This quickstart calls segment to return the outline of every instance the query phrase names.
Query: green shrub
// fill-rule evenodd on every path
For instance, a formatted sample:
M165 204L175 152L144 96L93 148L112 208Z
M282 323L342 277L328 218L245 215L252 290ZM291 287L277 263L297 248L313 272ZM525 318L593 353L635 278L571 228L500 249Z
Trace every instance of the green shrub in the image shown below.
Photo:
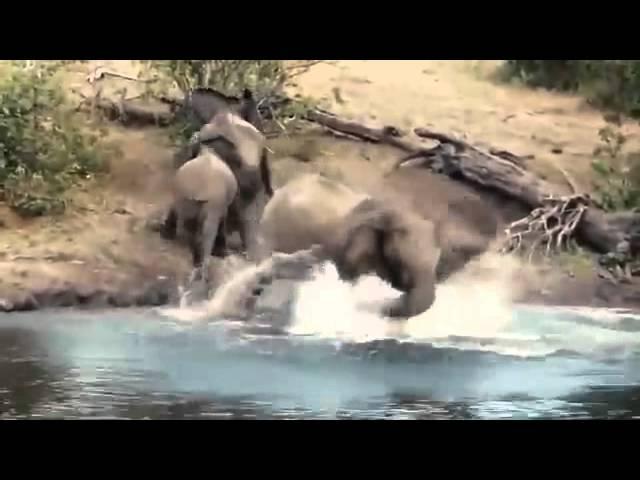
M591 164L596 177L594 184L596 200L604 210L612 211L635 209L640 207L640 152L628 152L624 149L628 138L619 130L619 124L612 123L599 130L601 143L593 152L595 158Z
M106 169L105 155L107 150L101 148L100 135L94 132L67 101L63 89L57 80L56 73L66 62L3 61L0 79L0 197L21 215L32 216L63 212L66 204L64 193L73 184L81 179L86 179Z
M640 117L640 60L509 60L505 64L503 74L509 78L516 78L522 81L527 85L562 91L573 91L583 94L591 104L597 107L607 109L637 117Z
M282 61L262 60L169 60L167 61L150 61L144 62L150 67L174 82L179 89L184 93L198 87L210 87L229 95L239 95L244 88L250 88L259 97L281 90L287 79L285 67Z
M165 94L173 87L177 87L183 95L194 88L209 87L228 95L239 96L245 87L251 89L258 101L274 99L283 94L288 81L292 78L306 71L313 65L321 61L306 61L286 67L284 61L276 60L155 60L143 62L151 71L158 74L159 81L150 85L150 94ZM286 131L288 126L296 126L297 122L308 108L317 104L309 98L297 98L294 102L282 103L270 111L273 122L282 131ZM178 122L173 128L174 138L181 144L192 136L194 126Z

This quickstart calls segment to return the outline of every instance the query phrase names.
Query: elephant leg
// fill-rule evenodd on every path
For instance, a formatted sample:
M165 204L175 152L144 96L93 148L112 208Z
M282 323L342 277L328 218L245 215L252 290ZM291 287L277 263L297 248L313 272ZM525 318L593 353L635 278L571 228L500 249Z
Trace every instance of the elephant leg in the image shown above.
M202 227L198 224L195 231L191 232L189 236L189 246L191 251L193 267L197 269L201 267L204 260L201 247L202 241Z
M175 207L171 207L161 227L160 232L161 236L166 239L171 240L176 239L177 229L177 215Z
M435 278L433 274L423 276L414 287L410 289L399 298L393 301L383 309L383 315L393 318L403 318L412 317L422 313L429 309L433 304L435 300Z
M184 209L183 207L181 214L176 214L176 234L177 238L181 240L186 238L187 229L186 226L187 220ZM189 239L193 239L195 236L195 232L193 232Z
M226 216L222 218L215 240L211 255L222 258L227 256L228 252L227 245L227 218Z
M264 209L261 200L260 195L239 211L239 222L240 226L239 230L243 245L246 250L249 261L255 262L259 262L265 259L268 254L261 236L259 226L262 213Z
M208 270L209 258L215 243L221 221L223 217L220 213L217 208L213 208L209 205L205 205L202 214L204 218L201 227L200 246L202 278L206 283L208 275Z

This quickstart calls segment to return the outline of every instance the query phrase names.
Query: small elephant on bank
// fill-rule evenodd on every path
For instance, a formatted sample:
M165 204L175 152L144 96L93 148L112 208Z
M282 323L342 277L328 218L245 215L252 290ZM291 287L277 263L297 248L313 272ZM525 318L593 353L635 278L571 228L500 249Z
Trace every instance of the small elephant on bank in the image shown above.
M405 317L414 316L427 310L435 300L436 269L441 251L436 224L410 212L385 205L368 195L355 191L344 185L317 174L300 176L277 190L267 205L261 223L261 230L266 246L270 251L290 253L311 248L315 245L322 246L322 257L334 262L341 278L352 281L362 275L372 273L387 281L395 288L404 292L400 298L385 309L385 314L394 317Z
M199 153L195 158L187 162L176 171L174 188L176 197L173 208L177 238L187 239L191 250L194 268L201 273L202 280L207 281L208 263L216 238L230 207L238 192L238 183L232 171L205 140L201 146Z
M226 103L230 97L220 97L217 92L208 89L196 92L210 103L196 105L206 106L200 116L212 113L213 117L200 130L186 147L176 155L174 165L177 170L199 154L201 145L206 144L232 171L237 183L237 194L225 213L222 221L224 228L219 229L212 254L222 256L226 255L226 236L228 230L238 230L244 247L250 260L257 260L261 256L257 230L259 221L266 203L273 193L264 136L255 124L260 125L256 105L250 92L246 91L240 103L234 108ZM175 232L176 212L172 207L165 222L163 230L165 237L171 238Z

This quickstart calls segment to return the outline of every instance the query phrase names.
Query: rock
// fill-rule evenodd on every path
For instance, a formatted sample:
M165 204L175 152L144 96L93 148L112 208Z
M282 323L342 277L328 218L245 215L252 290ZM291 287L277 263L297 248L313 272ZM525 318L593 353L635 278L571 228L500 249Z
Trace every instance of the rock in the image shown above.
M160 306L168 303L170 295L168 291L164 285L155 284L146 288L141 294L136 297L135 302L136 306Z
M107 301L109 305L115 307L120 308L124 308L132 306L136 303L132 297L132 295L127 292L118 292L108 296Z
M23 297L17 302L14 305L13 311L21 311L21 312L37 310L39 308L39 304L33 295L29 294Z
M97 293L95 289L81 288L76 292L77 305L85 306L86 305L91 305L91 304L95 298Z
M631 250L631 246L629 241L624 240L624 241L619 242L616 247L616 252L617 254L626 256L626 255L630 254Z
M617 298L619 289L616 285L609 282L604 282L596 287L595 292L595 296L599 299L603 300L607 303L613 302Z
M13 311L13 304L14 303L9 300L4 298L0 298L0 311L6 312L10 312Z

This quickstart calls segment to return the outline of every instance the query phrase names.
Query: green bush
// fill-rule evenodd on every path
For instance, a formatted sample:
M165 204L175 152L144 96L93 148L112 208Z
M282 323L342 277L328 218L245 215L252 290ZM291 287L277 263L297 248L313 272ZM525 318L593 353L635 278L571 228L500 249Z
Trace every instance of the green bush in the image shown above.
M594 183L596 200L603 209L610 211L636 209L640 207L640 152L628 152L624 149L628 138L619 129L619 124L612 123L599 130L601 143L593 152L595 158L592 163L592 168L597 177Z
M640 60L507 60L504 69L504 75L509 78L516 78L528 85L562 91L573 91L583 94L591 104L597 107L611 110L640 118Z
M67 101L56 74L66 62L14 61L2 62L0 74L0 197L20 214L26 216L35 216L63 212L66 204L64 192L79 179L86 179L106 169L105 150L101 148L100 135L91 129L79 116Z
M239 95L244 88L249 88L259 97L281 90L287 79L286 70L282 61L263 60L177 60L157 61L144 62L150 67L174 82L179 89L184 93L198 87L210 87L229 95Z
M150 85L151 94L164 94L173 87L177 87L183 95L194 88L209 87L228 95L240 96L244 88L250 88L258 100L273 99L283 94L287 82L320 61L305 61L286 67L284 62L279 60L154 60L143 62L151 71L158 74L159 81ZM317 103L308 98L299 98L292 102L281 104L270 112L273 121L281 131L286 131L288 126L295 126L307 108ZM174 138L181 143L189 139L194 132L193 126L179 123L174 128Z

